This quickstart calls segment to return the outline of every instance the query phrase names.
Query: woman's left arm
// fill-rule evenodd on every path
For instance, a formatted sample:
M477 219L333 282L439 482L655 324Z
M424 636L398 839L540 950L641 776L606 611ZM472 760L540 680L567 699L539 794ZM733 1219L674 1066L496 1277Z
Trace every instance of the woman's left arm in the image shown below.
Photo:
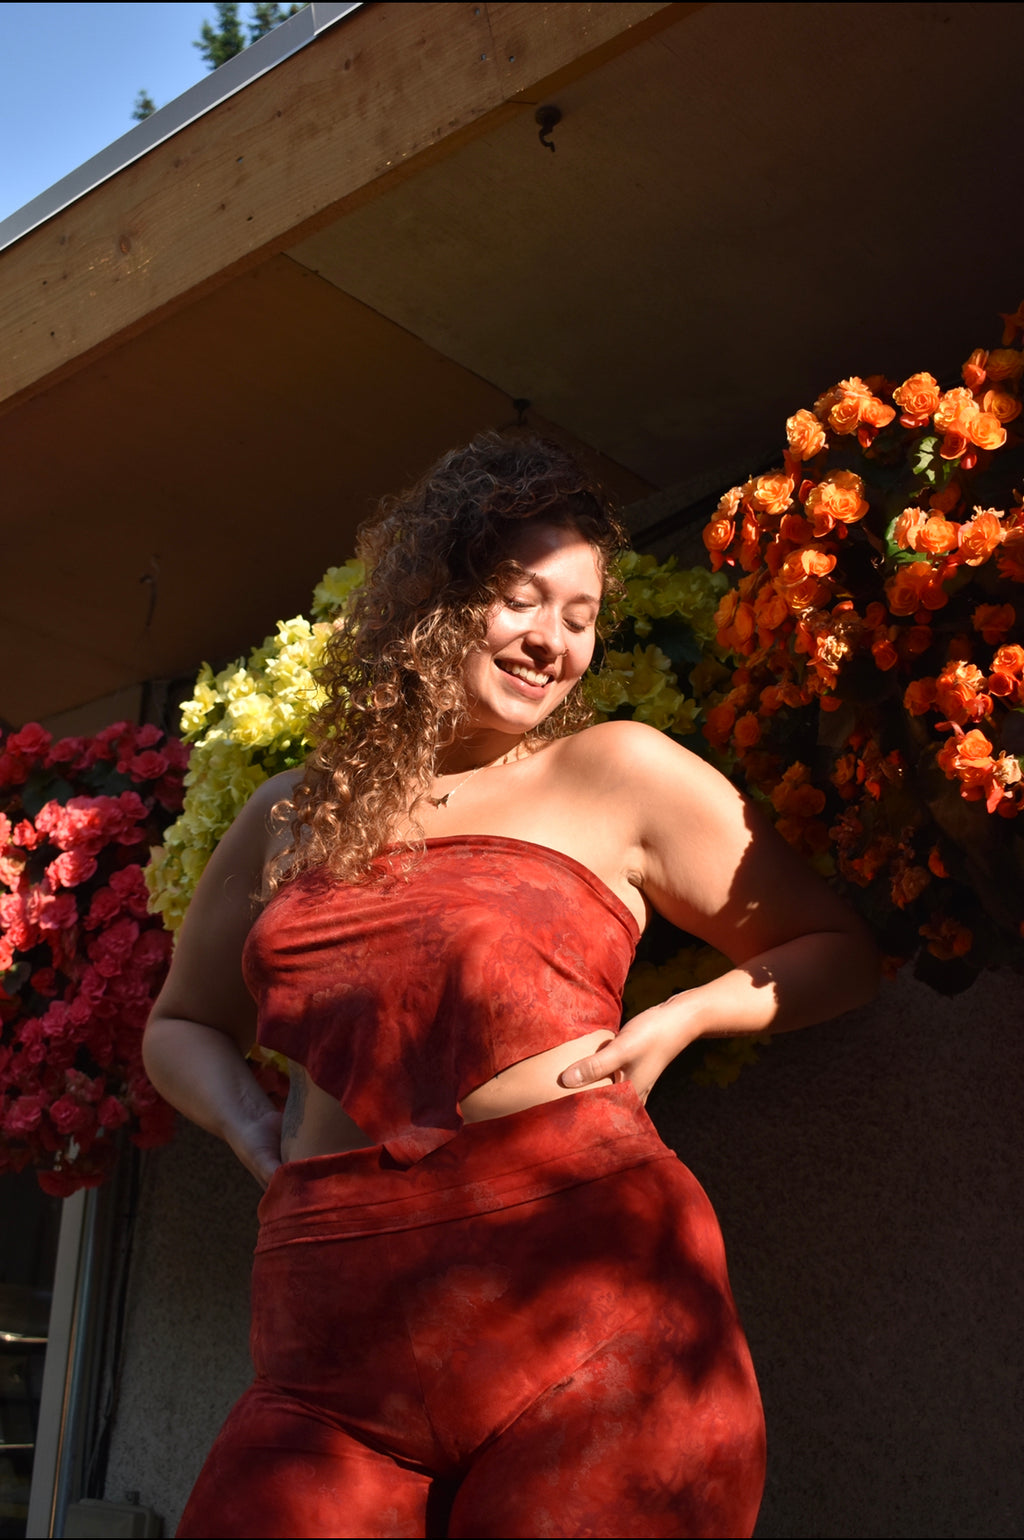
M643 1099L671 1059L697 1038L787 1031L834 1017L871 999L879 986L878 950L863 924L721 774L663 734L639 724L621 722L600 729L607 754L628 756L629 772L619 783L631 793L617 802L635 820L632 835L639 885L651 906L684 931L697 936L725 954L735 966L719 978L673 997L633 1018L607 1047L566 1069L559 1079L570 1088L612 1075L630 1078Z

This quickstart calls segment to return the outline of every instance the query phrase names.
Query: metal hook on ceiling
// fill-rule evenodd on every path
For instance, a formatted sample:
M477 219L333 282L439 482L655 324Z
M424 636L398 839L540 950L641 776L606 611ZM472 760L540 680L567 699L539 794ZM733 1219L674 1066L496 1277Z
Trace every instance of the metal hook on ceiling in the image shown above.
M556 147L550 137L552 130L562 119L561 109L552 104L538 106L535 113L535 121L539 126L539 138L542 145L554 154Z

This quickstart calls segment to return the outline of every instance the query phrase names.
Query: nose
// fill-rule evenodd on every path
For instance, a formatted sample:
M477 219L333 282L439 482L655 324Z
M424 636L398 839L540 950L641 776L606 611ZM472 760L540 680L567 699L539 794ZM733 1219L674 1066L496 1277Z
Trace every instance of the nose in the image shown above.
M561 617L556 611L544 609L535 615L533 624L525 639L527 646L549 658L555 658L568 652L568 642L564 624Z

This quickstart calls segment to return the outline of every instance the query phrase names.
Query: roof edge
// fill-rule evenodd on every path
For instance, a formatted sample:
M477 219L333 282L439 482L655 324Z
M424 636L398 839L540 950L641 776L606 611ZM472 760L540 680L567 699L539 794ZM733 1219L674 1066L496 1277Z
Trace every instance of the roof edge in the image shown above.
M306 6L225 63L0 222L0 251L5 249L202 116L315 40L319 35L365 4L365 0L313 0Z

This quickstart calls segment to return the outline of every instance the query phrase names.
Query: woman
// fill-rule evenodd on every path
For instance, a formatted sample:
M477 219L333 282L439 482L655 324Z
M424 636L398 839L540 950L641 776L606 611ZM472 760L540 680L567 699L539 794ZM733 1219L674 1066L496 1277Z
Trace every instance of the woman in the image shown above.
M876 954L858 923L709 765L649 727L621 721L587 727L580 696L621 532L570 456L544 441L489 435L446 457L407 495L386 506L363 540L371 576L329 654L315 747L304 774L267 783L243 810L204 873L145 1039L146 1068L167 1099L228 1143L266 1190L253 1281L255 1383L230 1415L192 1494L180 1535L423 1536L740 1535L752 1532L763 1480L763 1426L756 1384L729 1289L718 1227L703 1192L655 1134L642 1105L666 1064L696 1037L792 1029L863 1003L875 989ZM652 910L727 953L733 970L619 1025L621 990L636 942ZM256 1038L292 1061L283 1125L242 1059Z

